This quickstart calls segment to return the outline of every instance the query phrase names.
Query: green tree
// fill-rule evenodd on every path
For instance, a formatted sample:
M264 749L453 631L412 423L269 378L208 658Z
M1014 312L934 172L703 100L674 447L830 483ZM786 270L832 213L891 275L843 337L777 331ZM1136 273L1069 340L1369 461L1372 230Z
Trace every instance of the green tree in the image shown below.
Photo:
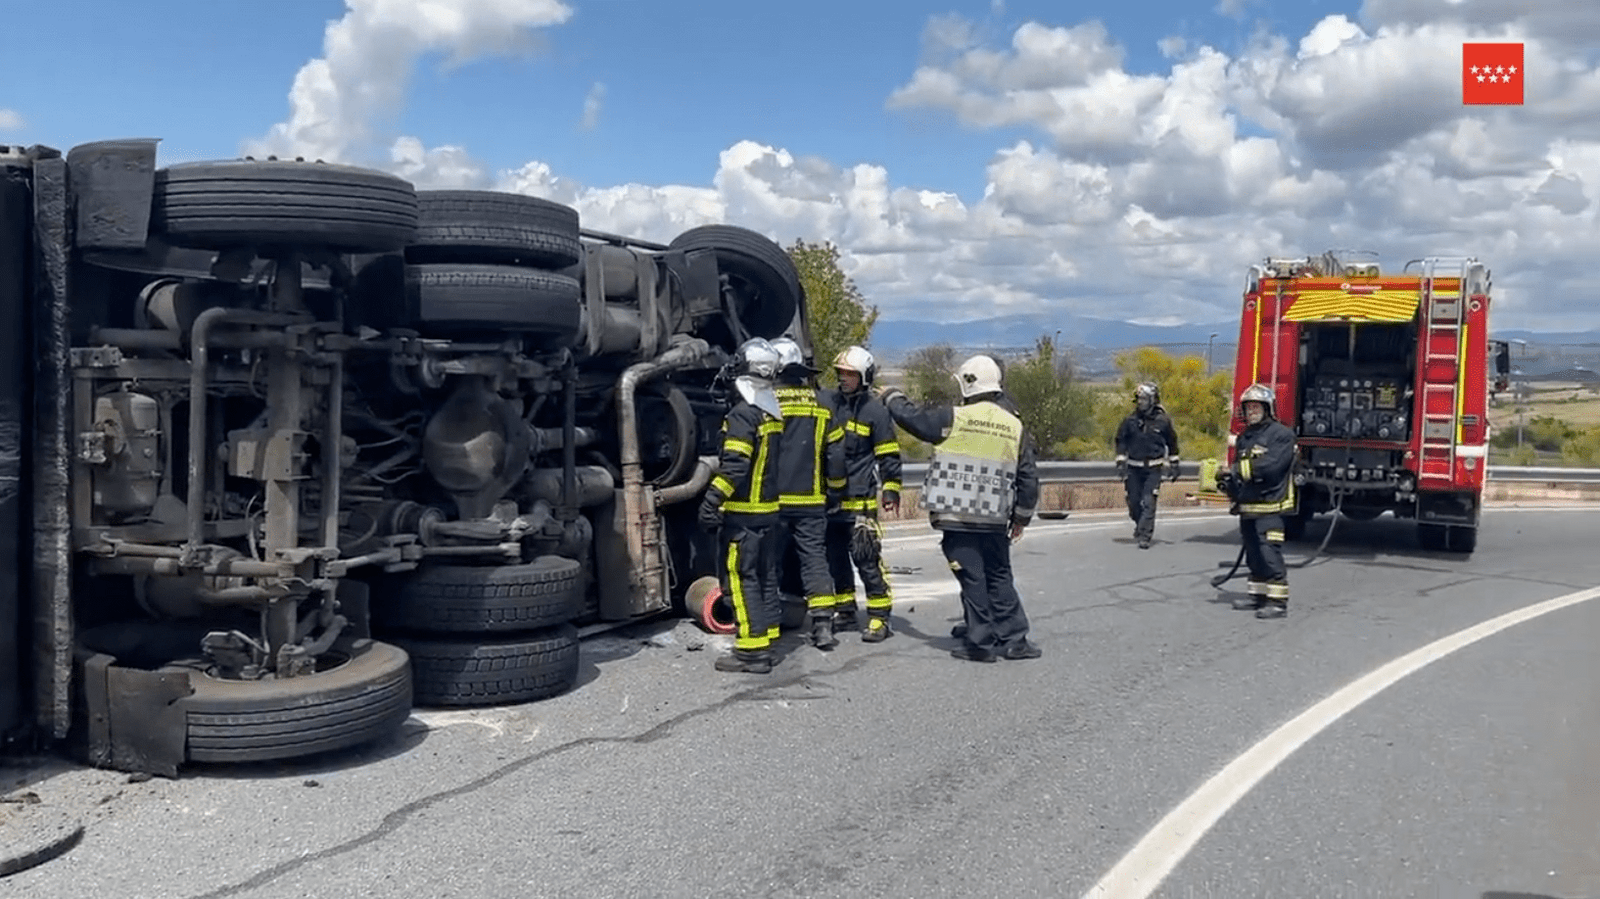
M1094 432L1096 398L1093 390L1079 381L1069 354L1058 351L1051 336L1041 336L1032 353L1006 367L1004 381L1005 391L1015 402L1042 458L1057 458L1069 449L1063 446L1073 439L1091 436Z
M806 297L808 315L816 364L824 370L823 378L830 384L836 380L830 365L838 353L850 345L867 346L880 311L868 303L856 284L841 268L839 248L831 242L813 243L797 240L787 251L798 271Z
M954 347L948 343L917 349L907 357L904 368L905 383L903 388L911 399L920 405L953 405L961 399L954 377L955 371L959 364Z

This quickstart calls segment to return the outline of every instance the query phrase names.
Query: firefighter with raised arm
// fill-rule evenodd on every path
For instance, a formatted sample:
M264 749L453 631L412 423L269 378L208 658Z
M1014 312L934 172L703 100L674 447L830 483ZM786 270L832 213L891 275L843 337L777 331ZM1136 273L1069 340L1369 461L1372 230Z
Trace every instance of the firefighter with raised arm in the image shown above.
M843 428L846 485L840 506L828 519L828 557L835 596L835 629L855 629L859 626L855 574L858 570L866 596L867 623L861 634L864 642L880 642L893 634L889 621L893 604L887 570L882 557L882 529L879 519L880 503L884 514L894 514L899 508L902 461L894 423L881 401L870 392L878 370L873 354L860 346L849 346L832 361L840 387L823 392L823 403L831 408Z
M880 397L895 422L917 438L935 445L922 488L922 504L929 512L932 526L942 532L941 549L959 584L966 622L960 632L962 645L950 653L954 658L978 662L1040 658L1041 650L1028 640L1029 623L1013 579L1010 547L1032 520L1039 496L1039 482L1031 438L1002 390L1002 372L994 358L980 354L965 361L955 373L963 404L920 409L897 388L886 388Z
M827 651L838 645L833 626L835 595L827 554L827 514L844 489L843 431L835 421L832 410L822 405L813 379L818 370L809 366L799 345L791 339L780 338L771 342L779 355L776 395L783 415L783 451L778 473L780 509L777 546L773 555L772 602L779 605L784 569L798 575L798 586L806 598L812 645Z
M772 382L779 368L779 354L766 339L755 338L742 343L721 376L731 378L737 395L722 424L718 470L706 491L698 512L698 524L717 539L720 588L733 608L737 622L734 653L718 658L713 666L719 671L768 674L774 663L771 645L782 619L775 585L770 584L774 543L772 531L779 517L778 473L783 422Z
M1293 510L1296 504L1292 473L1296 452L1294 431L1274 418L1275 395L1270 387L1259 383L1250 385L1239 396L1239 408L1247 425L1235 440L1235 464L1218 475L1218 486L1233 502L1232 511L1239 515L1244 553L1249 572L1247 595L1234 601L1235 609L1255 609L1257 618L1281 618L1286 616L1289 590L1282 546L1284 539L1284 514Z
M1146 381L1135 388L1135 408L1122 422L1115 436L1115 461L1118 473L1125 485L1128 513L1135 524L1134 535L1140 549L1148 549L1151 544L1162 476L1175 481L1179 475L1179 443L1171 418L1161 404L1158 385Z

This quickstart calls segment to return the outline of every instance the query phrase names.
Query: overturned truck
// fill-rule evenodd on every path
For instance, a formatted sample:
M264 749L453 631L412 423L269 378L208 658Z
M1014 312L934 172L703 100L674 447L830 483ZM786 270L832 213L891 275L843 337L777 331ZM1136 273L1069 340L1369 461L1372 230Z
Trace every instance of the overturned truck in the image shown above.
M385 172L301 160L251 159L157 167L154 140L91 143L63 154L48 148L0 148L0 358L0 568L0 661L19 686L0 699L0 732L11 745L67 745L97 765L173 774L182 763L276 760L353 746L393 733L414 705L479 705L546 698L570 688L578 673L578 626L667 612L715 573L711 547L694 525L693 502L710 480L724 400L718 371L744 338L790 336L809 348L803 288L785 251L758 233L723 224L691 228L666 246L582 229L575 209L532 197L485 191L423 191Z

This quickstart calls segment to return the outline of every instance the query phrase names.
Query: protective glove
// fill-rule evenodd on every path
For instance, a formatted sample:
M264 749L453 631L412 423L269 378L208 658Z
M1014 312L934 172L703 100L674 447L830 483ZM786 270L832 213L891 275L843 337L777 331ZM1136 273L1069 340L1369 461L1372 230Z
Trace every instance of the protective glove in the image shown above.
M1115 462L1116 475L1119 480L1126 480L1128 475L1128 466L1125 458L1118 457Z
M849 553L852 560L857 566L871 565L881 557L881 539L875 518L858 517L853 527L849 545Z
M1180 461L1176 456L1168 459L1168 481L1177 481L1180 477Z
M710 534L717 534L722 527L724 515L721 503L709 495L699 507L697 521L701 529Z
M892 515L898 514L900 506L900 495L898 491L892 490L883 490L880 503L882 510L885 514Z

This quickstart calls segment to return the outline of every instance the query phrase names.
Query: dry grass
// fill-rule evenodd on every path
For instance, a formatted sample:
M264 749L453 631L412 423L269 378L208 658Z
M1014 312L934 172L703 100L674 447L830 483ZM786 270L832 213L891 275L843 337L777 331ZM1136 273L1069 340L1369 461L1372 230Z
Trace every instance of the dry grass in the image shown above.
M1577 428L1600 425L1600 394L1584 384L1550 383L1532 385L1532 391L1526 399L1519 402L1509 395L1502 395L1498 404L1489 408L1490 424L1497 429L1515 427L1520 413L1525 423L1541 416L1550 416Z

